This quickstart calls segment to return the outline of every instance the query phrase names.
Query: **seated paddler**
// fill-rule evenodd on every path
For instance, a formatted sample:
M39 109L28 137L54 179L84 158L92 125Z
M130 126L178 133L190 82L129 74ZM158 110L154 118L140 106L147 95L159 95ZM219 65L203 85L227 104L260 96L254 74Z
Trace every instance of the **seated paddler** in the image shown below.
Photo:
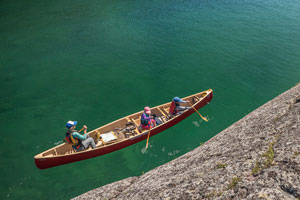
M141 116L141 128L144 130L152 128L156 125L155 122L155 121L151 115L151 110L147 105L144 109L144 111Z
M94 149L96 147L95 142L93 138L88 136L87 131L87 126L85 125L83 126L84 132L84 134L83 135L79 133L80 131L75 130L77 123L77 121L69 121L66 124L67 129L68 127L68 132L67 130L66 135L65 140L70 144L72 144L73 149L75 149L77 151L81 151L85 149L87 149L91 146Z
M172 100L171 105L169 109L169 113L172 115L181 114L183 110L184 111L188 109L191 109L191 107L187 107L180 105L183 103L187 103L190 101L185 101L178 97L174 97Z

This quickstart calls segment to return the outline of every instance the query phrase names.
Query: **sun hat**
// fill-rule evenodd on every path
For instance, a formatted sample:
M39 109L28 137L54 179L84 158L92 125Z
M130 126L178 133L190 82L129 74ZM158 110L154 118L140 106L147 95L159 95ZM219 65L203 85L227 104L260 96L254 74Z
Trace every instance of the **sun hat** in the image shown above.
M179 103L184 101L178 97L174 97L173 100L174 102L178 103L179 101Z
M144 109L144 112L147 114L151 114L151 111L149 107L147 105Z
M72 128L71 127L76 125L77 123L77 121L68 121L66 124L67 129L68 128Z

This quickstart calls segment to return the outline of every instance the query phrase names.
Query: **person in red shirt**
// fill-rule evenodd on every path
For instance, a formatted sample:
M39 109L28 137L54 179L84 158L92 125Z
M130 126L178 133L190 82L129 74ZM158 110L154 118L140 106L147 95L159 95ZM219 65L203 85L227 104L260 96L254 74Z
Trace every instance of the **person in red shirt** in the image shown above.
M174 97L172 100L172 101L171 105L169 109L169 113L172 115L181 114L182 112L183 111L184 111L191 108L192 107L185 107L180 105L180 103L187 103L190 101L185 101L181 99L178 97Z

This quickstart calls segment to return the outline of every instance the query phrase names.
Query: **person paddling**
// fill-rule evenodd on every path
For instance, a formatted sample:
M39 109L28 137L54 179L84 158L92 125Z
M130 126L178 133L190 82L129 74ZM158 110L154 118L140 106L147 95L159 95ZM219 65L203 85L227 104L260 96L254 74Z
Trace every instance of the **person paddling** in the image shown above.
M72 144L73 149L75 149L77 151L81 151L85 149L87 149L91 146L94 149L96 146L94 139L90 137L88 137L87 132L87 126L85 125L83 126L84 132L84 134L82 135L75 130L77 123L77 121L69 121L66 124L67 129L68 127L68 132L67 130L66 135L65 140L70 144Z
M150 109L147 105L144 109L144 111L142 115L141 116L141 126L143 130L147 130L146 129L148 130L156 125L155 122L154 118L153 120L152 117L151 115L150 117L151 111Z
M180 105L180 103L187 103L190 101L185 101L181 99L178 97L174 97L172 100L172 101L171 105L169 109L169 113L172 115L181 114L182 112L180 111L184 111L188 109L191 109L191 107L185 107Z

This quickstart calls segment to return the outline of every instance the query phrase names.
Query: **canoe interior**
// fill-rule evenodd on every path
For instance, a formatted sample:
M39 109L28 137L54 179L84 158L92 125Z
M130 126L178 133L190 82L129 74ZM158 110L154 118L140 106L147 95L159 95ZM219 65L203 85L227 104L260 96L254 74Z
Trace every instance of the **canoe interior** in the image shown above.
M143 111L138 112L120 119L91 131L87 134L91 137L96 138L97 131L101 134L106 133L113 131L115 136L116 135L118 139L113 141L109 143L105 143L100 141L97 143L96 148L104 148L112 144L118 143L145 132L149 130L140 131L138 128L140 125L140 121L141 115ZM66 143L64 143L57 146L35 156L35 159L52 157L65 156L72 154L77 154L88 151L93 150L90 148L86 150L79 152L74 151L71 145ZM171 102L165 104L151 108L151 113L154 114L161 119L162 122L165 123L169 120L174 118L169 115L169 109ZM208 90L203 92L202 92L183 98L183 100L187 100L195 105L213 90ZM187 103L183 103L180 105L187 106L191 106ZM128 123L132 125L128 129Z

